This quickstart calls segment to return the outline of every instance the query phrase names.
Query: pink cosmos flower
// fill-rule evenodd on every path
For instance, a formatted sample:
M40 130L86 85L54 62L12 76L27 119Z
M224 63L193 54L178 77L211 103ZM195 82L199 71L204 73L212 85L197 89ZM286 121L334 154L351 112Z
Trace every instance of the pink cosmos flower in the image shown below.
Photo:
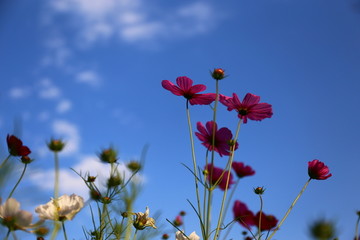
M183 96L189 101L191 105L207 105L211 103L215 100L216 96L217 95L213 93L199 94L198 93L203 91L206 90L206 86L202 84L193 85L193 80L185 76L181 76L176 79L177 86L168 80L163 80L162 83L163 88L170 91L175 95L179 96Z
M237 199L234 203L233 209L234 219L240 223L243 226L248 229L250 229L250 227L255 225L256 223L254 219L254 213L250 210L248 208L246 204L238 200Z
M23 146L23 144L21 140L15 136L13 135L7 135L7 144L9 152L12 156L26 156L30 154L31 152L29 148L27 146Z
M331 172L330 174L329 172L329 168L322 162L316 159L315 159L312 161L308 162L308 173L311 179L322 180L324 180L332 176Z
M251 176L255 174L255 172L250 166L246 166L243 162L233 162L232 165L232 167L238 177L241 178L248 176Z
M267 215L263 212L261 212L261 227L260 231L268 231L276 227L278 222L278 220L275 216L271 215ZM254 218L255 224L256 222L255 226L259 227L260 213L259 211L255 216Z
M213 185L217 184L221 190L225 190L228 177L229 177L228 189L234 183L232 174L228 171L223 172L225 171L223 169L216 167L213 166L213 164L207 164L205 167L206 172L207 170L207 180ZM230 173L230 177L229 175Z
M233 136L231 132L228 128L222 128L218 130L217 125L214 121L210 121L206 123L206 127L205 129L204 125L200 122L197 123L197 130L200 132L195 132L195 134L205 147L210 151L214 150L214 151L218 152L221 157L224 155L229 156L231 152L231 145ZM215 138L214 145L212 144L213 142L213 134L215 131ZM238 148L238 143L236 142L234 151Z
M221 94L219 100L222 104L226 106L228 111L230 111L235 109L238 113L238 117L243 120L244 123L247 123L247 119L255 120L259 121L266 118L270 118L273 114L271 105L267 103L259 103L260 97L250 93L247 93L243 100L244 101L240 101L237 94L233 93L233 97L228 97Z

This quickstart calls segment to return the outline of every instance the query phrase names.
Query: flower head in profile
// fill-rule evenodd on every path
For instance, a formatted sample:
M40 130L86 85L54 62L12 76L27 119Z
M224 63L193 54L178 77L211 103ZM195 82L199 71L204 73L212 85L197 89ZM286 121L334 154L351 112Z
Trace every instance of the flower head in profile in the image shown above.
M254 219L256 224L254 224L258 227L260 219L260 213L261 215L261 221L260 225L261 227L260 231L267 231L271 230L277 226L278 220L275 216L271 215L267 215L263 212L259 212L255 215Z
M234 219L240 223L243 226L248 229L249 229L256 224L255 220L254 219L254 213L250 210L248 208L246 204L238 200L237 199L234 203L233 209Z
M226 171L223 169L216 167L213 166L213 164L208 164L205 166L205 170L206 176L208 181L213 185L220 186L218 187L222 190L225 190L227 185L227 187L227 188L231 188L229 187L234 183L233 178L233 177L230 171ZM227 184L228 178L229 178L228 187Z
M66 145L65 142L60 139L51 139L50 142L47 143L49 150L53 151L54 152L58 152L62 151L65 145Z
M32 227L32 215L29 211L20 210L20 204L17 200L13 198L8 198L5 203L0 206L0 223L5 226L11 231L20 230L25 230ZM1 205L1 200L0 203Z
M13 135L7 135L7 144L9 152L12 156L26 156L30 154L31 153L30 149L26 146L24 146L21 140L15 136Z
M315 159L312 161L308 162L308 173L310 178L313 179L320 180L324 180L332 176L332 174L328 172L330 171L328 167L322 162L316 159Z
M73 194L69 196L65 194L56 199L52 199L51 201L46 204L38 206L35 210L36 213L38 213L40 218L44 220L49 219L47 220L59 221L72 220L77 213L82 209L84 205L84 201L82 197L77 195Z
M238 177L241 178L248 176L251 176L255 174L255 172L251 167L246 165L242 162L235 162L235 160L232 164L232 167Z
M149 209L147 206L146 209L145 213L140 212L136 213L133 213L133 215L135 215L133 222L133 226L138 230L142 230L146 228L147 227L151 227L155 229L157 228L155 225L155 221L153 218L149 217Z
M206 90L206 86L202 84L193 85L193 80L185 76L181 76L176 79L177 86L168 80L163 80L162 83L163 88L173 93L174 95L181 96L185 97L189 101L191 105L207 105L211 103L215 100L217 94L211 93L199 94L199 92Z
M222 104L226 106L228 111L236 110L239 118L243 120L244 123L247 123L247 119L259 121L266 118L270 118L273 114L271 105L267 103L260 103L260 97L251 93L247 93L243 100L244 101L240 101L237 94L233 93L233 97L228 97L221 94L219 99Z
M195 134L205 147L210 151L214 150L214 151L218 152L220 156L224 156L222 155L229 156L231 153L231 149L234 147L231 145L233 136L231 132L228 128L222 127L224 128L217 129L217 125L214 121L210 121L206 123L206 127L200 122L197 123L197 128L198 132L195 132ZM238 149L238 144L236 141L234 150ZM214 136L214 132L215 134L215 139ZM214 139L214 143L213 145L213 141Z
M191 235L186 236L183 232L179 231L177 231L176 234L176 240L200 240L200 238L195 232L195 231L190 234Z

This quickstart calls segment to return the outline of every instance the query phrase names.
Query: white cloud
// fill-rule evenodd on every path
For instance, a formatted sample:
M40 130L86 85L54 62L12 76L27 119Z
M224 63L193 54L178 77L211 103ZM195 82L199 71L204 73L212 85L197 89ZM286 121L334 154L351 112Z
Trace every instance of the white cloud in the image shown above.
M210 30L213 26L213 22L216 21L216 15L213 8L208 2L202 1L196 1L187 5L183 4L174 9L165 9L155 5L149 6L147 1L141 0L104 0L100 1L94 0L53 0L50 4L50 9L52 9L54 14L67 14L72 17L73 24L72 26L78 34L78 39L82 46L93 43L102 39L108 39L114 37L118 37L122 40L129 42L135 42L174 37L196 35Z
M64 113L71 109L72 105L72 103L68 100L61 100L57 106L56 110L57 110L58 113Z
M55 122L54 120L52 127L54 132L57 136L55 137L60 138L66 142L66 144L61 154L68 155L78 152L80 143L80 137L78 129L76 125L64 120L56 120Z
M46 49L47 47L47 52L45 56L43 58L41 62L42 66L47 66L52 65L60 67L64 67L66 62L72 55L72 53L68 46L64 38L57 34L54 36L49 37L45 43Z
M101 163L97 157L93 156L83 156L78 164L70 167L73 169L84 177L88 174L92 176L97 176L96 183L100 188L105 184L110 172L110 165L108 164ZM59 173L60 182L59 186L60 190L60 194L70 194L74 193L88 199L88 189L85 184L83 180L69 167L60 169L60 175ZM42 170L40 171L33 171L29 176L32 182L37 185L40 189L47 190L52 190L54 187L54 170ZM118 171L123 177L126 182L132 174L127 168L123 162L118 165ZM143 176L136 176L138 177L131 180L139 182L143 181Z
M55 99L59 97L60 97L61 93L60 89L54 85L53 84L50 79L46 78L41 80L40 85L39 94L40 98L51 99Z
M76 80L79 82L88 84L95 87L96 86L98 86L100 84L101 80L97 73L91 70L87 70L85 71L79 72L76 76Z
M10 89L9 93L10 97L15 99L24 98L28 97L30 94L30 90L28 88L20 87L15 87L11 89Z

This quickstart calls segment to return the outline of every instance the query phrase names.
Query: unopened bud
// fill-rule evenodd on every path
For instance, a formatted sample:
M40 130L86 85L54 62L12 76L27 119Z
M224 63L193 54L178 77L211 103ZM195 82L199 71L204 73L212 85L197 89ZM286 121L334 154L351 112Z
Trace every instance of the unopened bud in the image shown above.
M220 68L216 68L216 70L215 68L211 74L212 76L215 80L220 80L226 77L225 75L225 71L224 70Z
M99 154L99 156L100 160L106 163L115 163L117 160L117 153L113 148L109 148L104 150Z
M165 234L162 235L162 239L167 240L165 239L169 239L169 235L165 233Z
M27 156L22 156L21 158L21 162L25 164L29 164L30 163L34 160Z
M64 149L65 144L62 140L58 139L51 139L49 143L47 144L49 149L54 152L58 152L62 151L63 147Z
M141 168L141 164L137 161L130 161L127 165L127 166L132 172L136 172L140 170Z
M256 187L258 188L254 188L254 193L260 195L262 195L264 193L265 189L266 188L260 187Z

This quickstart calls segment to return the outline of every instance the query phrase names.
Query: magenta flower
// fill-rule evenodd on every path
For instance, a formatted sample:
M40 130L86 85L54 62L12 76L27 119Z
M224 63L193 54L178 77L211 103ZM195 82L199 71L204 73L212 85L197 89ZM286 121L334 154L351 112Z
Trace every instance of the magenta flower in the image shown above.
M220 102L227 107L227 110L230 111L235 109L238 113L238 117L243 120L244 123L247 123L248 118L252 120L260 121L266 118L270 118L273 114L271 105L267 103L259 103L260 97L250 93L247 93L242 102L238 98L237 94L233 93L233 97L228 97L220 94Z
M268 231L276 227L278 222L278 220L275 216L271 215L267 215L263 212L261 212L261 227L260 231ZM259 212L255 215L254 220L255 222L257 227L259 227L260 216L260 212Z
M202 84L193 85L193 80L185 76L181 76L176 79L177 86L168 80L163 80L162 83L163 88L170 91L175 95L179 96L183 96L189 101L191 105L207 105L211 103L215 100L216 96L217 95L213 93L199 94L198 93L203 91L206 90L206 86Z
M254 213L250 210L248 208L246 204L238 200L237 199L234 203L233 209L234 219L240 223L243 226L248 229L250 229L250 227L255 225L256 223L254 219Z
M200 132L195 132L195 134L205 147L210 151L214 151L218 152L221 157L224 155L229 156L231 152L231 147L233 135L229 129L224 127L218 130L217 125L214 121L210 121L206 123L206 127L205 129L204 125L200 122L197 123L197 130ZM235 146L235 151L238 147L238 144L236 141ZM215 135L214 144L213 143L213 134L215 131Z
M9 153L13 156L26 156L30 154L31 153L30 149L26 146L24 146L21 140L15 136L13 135L7 135L7 144Z
M216 185L222 190L225 190L226 188L227 180L229 176L229 178L228 189L234 183L233 178L233 177L230 171L226 171L220 168L212 166L214 165L212 164L208 164L205 166L205 170L207 174L207 180L213 185L217 184ZM230 173L230 177L229 175Z
M233 162L232 165L232 167L238 177L241 178L248 176L251 176L255 174L255 171L249 166L244 165L244 163L242 162Z
M329 172L329 168L322 162L316 159L315 160L308 162L308 173L311 179L324 180L332 176L331 172L330 174Z

